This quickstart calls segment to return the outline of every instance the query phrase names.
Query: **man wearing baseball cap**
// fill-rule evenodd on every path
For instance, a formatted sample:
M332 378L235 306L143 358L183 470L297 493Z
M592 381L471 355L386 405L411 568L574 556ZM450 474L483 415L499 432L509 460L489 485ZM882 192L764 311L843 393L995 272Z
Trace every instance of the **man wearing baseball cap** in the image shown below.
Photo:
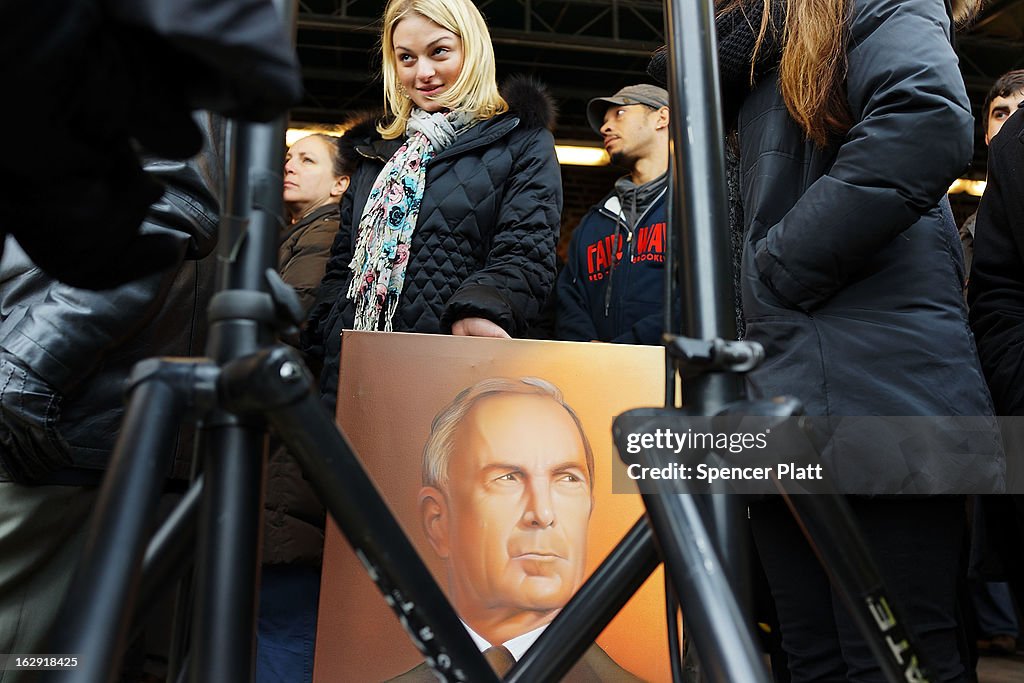
M613 163L629 171L617 181L612 192L585 215L571 237L566 266L558 278L556 332L557 339L659 345L663 327L663 298L667 207L668 129L669 121L668 92L652 84L629 85L611 96L591 99L586 114L592 128L603 137L605 148Z

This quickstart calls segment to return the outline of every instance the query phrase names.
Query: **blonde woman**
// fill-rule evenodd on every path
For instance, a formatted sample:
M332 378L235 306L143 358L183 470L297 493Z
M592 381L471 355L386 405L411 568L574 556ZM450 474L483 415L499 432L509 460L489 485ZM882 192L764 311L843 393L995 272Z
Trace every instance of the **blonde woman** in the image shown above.
M386 117L373 131L348 131L361 160L342 203L341 227L305 337L306 350L325 359L321 390L329 404L336 393L341 330L348 328L498 337L520 336L537 314L552 285L555 272L555 247L562 204L561 180L551 132L554 108L543 90L527 79L515 80L498 92L493 50L485 22L471 0L391 0L384 11L382 42L382 72Z
M963 271L958 235L944 192L971 158L973 119L952 43L954 23L972 12L974 2L922 0L716 0L724 112L738 139L738 190L733 201L742 208L743 253L740 280L746 337L764 344L768 360L753 378L767 396L787 394L800 398L811 416L989 416L992 408L967 324L961 292ZM967 680L958 651L955 586L963 524L963 499L955 496L849 497L852 507L888 586L903 607L904 623L928 656L933 681ZM792 681L882 681L884 676L782 504L768 502L750 506L755 539L776 601ZM825 454L826 466L839 487L851 493L955 493L967 487L999 488L1003 476L998 447L969 451L953 439L897 431L884 439L872 432L852 435Z

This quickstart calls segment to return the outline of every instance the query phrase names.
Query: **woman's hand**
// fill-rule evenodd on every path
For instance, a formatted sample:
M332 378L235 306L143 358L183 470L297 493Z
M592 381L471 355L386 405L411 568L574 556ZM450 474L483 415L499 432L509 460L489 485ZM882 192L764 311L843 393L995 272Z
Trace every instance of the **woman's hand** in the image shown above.
M501 327L488 319L476 317L471 317L458 320L452 326L452 335L459 336L491 337L508 339L511 336Z

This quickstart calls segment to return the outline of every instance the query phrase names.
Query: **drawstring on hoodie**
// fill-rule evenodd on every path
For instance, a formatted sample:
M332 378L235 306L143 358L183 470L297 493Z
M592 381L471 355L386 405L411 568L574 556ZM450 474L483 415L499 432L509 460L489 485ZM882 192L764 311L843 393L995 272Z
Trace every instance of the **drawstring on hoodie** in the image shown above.
M618 260L616 259L622 227L626 228L626 241L623 247L623 258L632 258L633 238L639 222L653 204L664 192L667 186L668 178L667 172L661 176L641 185L634 184L628 174L615 182L615 192L619 199L620 207L615 217L616 222L607 284L604 294L604 314L607 319L610 315L614 274ZM624 215L627 210L627 196L632 198L629 216Z
M624 209L616 214L616 222L609 269L608 282L605 292L604 301L604 314L605 318L609 317L615 269L619 259L616 258L621 237L622 220L625 209L624 195L620 200L620 206ZM633 231L636 227L637 211L637 186L631 183L632 187L626 190L625 194L629 194L631 188L632 202L632 209L628 224L625 225L627 233L626 245L623 247L629 251L623 254L623 257L631 257Z

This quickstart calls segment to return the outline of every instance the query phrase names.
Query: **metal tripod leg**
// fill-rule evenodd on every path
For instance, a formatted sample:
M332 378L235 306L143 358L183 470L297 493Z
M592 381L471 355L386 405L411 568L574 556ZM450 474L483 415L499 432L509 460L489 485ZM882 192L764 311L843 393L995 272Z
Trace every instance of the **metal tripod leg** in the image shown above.
M51 647L57 652L80 653L79 667L59 674L59 680L75 683L92 683L111 680L116 675L127 641L148 533L154 528L163 481L170 469L178 428L188 408L187 400L199 377L215 370L209 364L148 361L139 365L133 375L133 394L119 440L99 497L82 559L76 571L60 614Z
M711 537L704 528L703 519L694 496L666 493L642 495L658 540L660 549L684 607L689 634L701 658L707 680L728 683L768 682L769 678L737 600L731 589L725 569L719 559Z
M257 601L261 521L262 451L265 437L261 429L227 425L207 435L207 459L204 470L206 481L200 511L196 585L196 600L192 638L191 681L250 681L256 656L254 635Z
M900 615L898 604L887 591L846 500L838 495L786 495L786 502L819 559L833 586L840 595L855 625L864 638L887 679L893 683L929 680L918 647Z
M242 417L219 411L206 417L201 435L205 484L200 510L198 551L196 565L196 593L190 673L193 682L226 681L244 683L251 680L255 659L255 634L262 510L261 493L266 435L262 416ZM281 172L285 142L283 118L267 124L231 123L229 144L232 173L222 215L218 252L220 289L209 304L208 317L210 324L206 352L220 366L271 344L282 325L266 270L275 270L282 215Z
M284 346L262 351L223 367L219 389L226 408L239 415L255 412L264 414L297 462L320 498L428 663L446 680L486 683L497 679L396 520L322 403L311 392L312 380L294 350Z
M204 479L200 476L192 485L167 519L163 523L150 542L144 558L132 638L137 635L151 610L163 597L162 593L186 575L193 565L193 548L195 543L199 503Z

